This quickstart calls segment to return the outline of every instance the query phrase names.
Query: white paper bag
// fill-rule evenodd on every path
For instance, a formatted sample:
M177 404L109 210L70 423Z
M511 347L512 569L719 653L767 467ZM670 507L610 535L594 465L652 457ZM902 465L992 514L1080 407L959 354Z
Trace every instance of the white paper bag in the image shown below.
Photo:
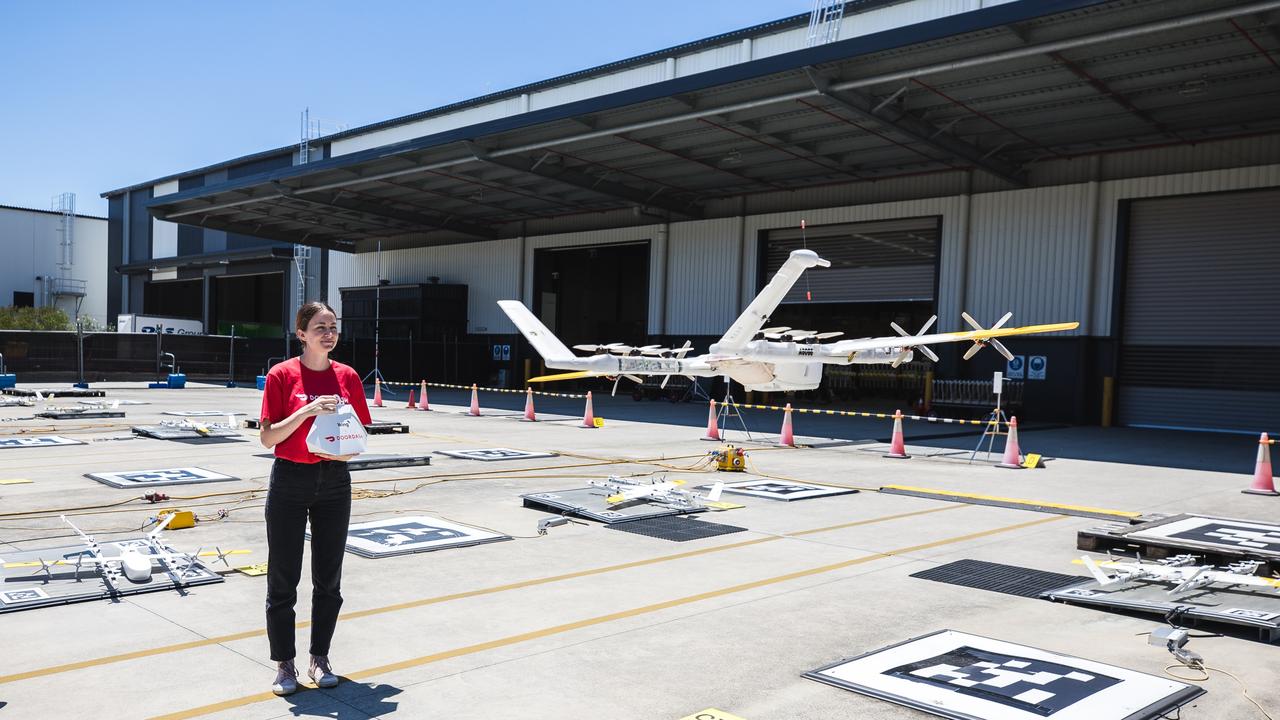
M331 414L323 414L316 416L306 439L309 450L314 453L339 456L363 453L366 449L366 431L350 405L344 404Z

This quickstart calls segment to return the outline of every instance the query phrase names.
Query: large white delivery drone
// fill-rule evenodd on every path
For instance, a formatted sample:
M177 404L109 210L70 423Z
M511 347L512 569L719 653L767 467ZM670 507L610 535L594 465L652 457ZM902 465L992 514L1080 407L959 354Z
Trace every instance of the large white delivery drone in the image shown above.
M770 316L804 271L814 266L829 267L830 263L808 249L793 250L785 263L708 353L689 358L690 342L675 350L656 346L632 347L617 343L605 345L579 345L575 348L596 354L577 357L519 301L504 300L497 303L544 359L547 368L574 371L569 373L531 378L540 381L619 375L641 383L641 376L664 376L663 387L671 376L732 378L749 390L768 392L810 390L820 386L823 365L888 364L894 367L911 360L915 350L936 362L938 358L927 346L933 344L970 341L974 344L963 356L966 360L988 344L1010 360L1014 356L995 338L1009 336L1064 331L1078 328L1078 322L1002 328L1013 313L1008 313L990 328L984 328L965 312L961 314L973 331L925 334L937 318L933 317L913 336L894 323L890 324L899 335L821 343L844 333L795 330L786 327L764 328Z

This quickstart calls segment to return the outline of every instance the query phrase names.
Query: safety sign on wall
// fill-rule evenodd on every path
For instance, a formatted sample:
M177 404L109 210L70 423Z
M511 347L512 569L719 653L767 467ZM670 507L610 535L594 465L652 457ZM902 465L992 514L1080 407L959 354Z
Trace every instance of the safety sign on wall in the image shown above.
M492 346L492 359L496 361L509 361L511 358L511 345L507 344L496 344Z
M1007 366L1005 376L1010 379L1016 380L1020 380L1025 377L1026 363L1026 356L1016 355L1007 361Z
M1027 377L1031 380L1044 380L1046 375L1047 360L1046 356L1030 356L1027 366Z

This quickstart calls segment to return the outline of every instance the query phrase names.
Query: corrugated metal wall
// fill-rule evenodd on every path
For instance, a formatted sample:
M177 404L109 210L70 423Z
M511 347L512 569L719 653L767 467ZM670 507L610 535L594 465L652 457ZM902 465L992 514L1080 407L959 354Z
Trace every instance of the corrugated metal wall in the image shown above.
M742 247L739 218L672 224L670 233L664 334L679 335L710 335L722 333L736 318L739 310L735 300L739 293Z

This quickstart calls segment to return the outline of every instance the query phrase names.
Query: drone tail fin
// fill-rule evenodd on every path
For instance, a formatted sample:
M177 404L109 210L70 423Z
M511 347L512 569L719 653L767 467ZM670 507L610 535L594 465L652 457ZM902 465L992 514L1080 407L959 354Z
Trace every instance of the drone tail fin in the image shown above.
M720 481L721 482L716 482L706 496L706 500L712 502L718 502L720 499L724 489L724 482Z
M1093 559L1087 556L1082 556L1081 559L1086 567L1097 581L1101 587L1107 587L1113 585L1117 582L1117 578L1107 575L1096 563Z

